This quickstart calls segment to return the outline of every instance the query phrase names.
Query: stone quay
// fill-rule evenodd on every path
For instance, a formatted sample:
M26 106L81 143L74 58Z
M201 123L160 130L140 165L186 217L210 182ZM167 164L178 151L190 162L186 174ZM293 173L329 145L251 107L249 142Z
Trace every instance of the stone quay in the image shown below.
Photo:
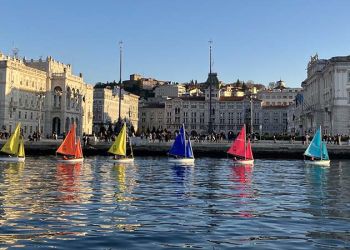
M303 159L303 154L307 146L298 141L291 143L287 141L278 141L275 143L272 141L266 141L262 140L252 144L254 158L259 159ZM133 138L133 149L135 157L140 156L166 156L173 142L149 142L148 140L137 138ZM223 141L221 142L192 142L193 151L196 158L205 157L215 157L219 158L230 157L226 152L230 146L232 142ZM53 155L63 140L48 140L44 139L39 141L25 141L25 147L26 155L28 156ZM107 152L112 143L110 142L101 141L99 142L93 142L83 147L84 155L87 156L98 156L96 155L108 156ZM338 159L350 159L350 146L346 143L342 145L327 144L328 152L331 160ZM1 147L5 142L4 140L0 140Z

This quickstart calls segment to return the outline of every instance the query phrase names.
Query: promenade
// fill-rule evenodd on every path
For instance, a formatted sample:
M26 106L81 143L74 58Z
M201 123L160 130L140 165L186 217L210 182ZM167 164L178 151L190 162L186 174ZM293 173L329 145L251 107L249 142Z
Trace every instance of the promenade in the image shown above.
M298 141L294 142L293 144L288 141L278 141L275 143L272 141L266 141L262 140L252 144L253 152L255 158L267 159L268 158L291 159L303 159L303 153L307 146ZM137 138L133 138L133 148L135 156L165 156L172 145L172 141L166 142L150 142L145 139L142 140L136 137ZM195 157L227 157L226 151L230 147L231 142L224 141L220 142L192 142L192 145ZM40 141L25 141L25 147L26 155L30 156L43 155L54 155L57 148L61 144L62 140L53 140L43 139ZM102 142L93 142L83 148L84 155L88 156L101 155L108 155L107 151L112 142L100 141ZM341 145L327 144L328 151L331 159L350 159L350 145L344 143ZM5 142L4 140L0 140L1 147Z

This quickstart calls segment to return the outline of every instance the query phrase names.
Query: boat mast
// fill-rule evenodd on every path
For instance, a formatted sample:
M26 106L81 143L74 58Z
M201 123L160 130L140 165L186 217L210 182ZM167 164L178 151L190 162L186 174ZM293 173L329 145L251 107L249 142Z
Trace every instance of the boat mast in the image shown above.
M120 74L119 83L119 109L118 122L121 123L121 95L122 79L122 47L123 43L121 40L119 43L120 48L119 63L119 76Z
M322 161L322 133L321 126L319 127L320 133L320 158Z
M185 151L184 149L185 155L184 156L186 159L186 136L184 124L181 126L183 126L184 140L184 145Z
M246 159L246 126L244 123L244 149L245 161Z

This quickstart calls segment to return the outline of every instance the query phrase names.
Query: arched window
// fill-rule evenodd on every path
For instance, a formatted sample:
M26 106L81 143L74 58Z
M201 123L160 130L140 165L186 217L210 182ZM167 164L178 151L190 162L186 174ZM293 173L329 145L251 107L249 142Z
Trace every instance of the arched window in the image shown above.
M70 109L71 103L71 93L72 95L70 87L67 88L66 101L66 108L69 109Z
M62 87L56 86L54 89L54 107L61 107L61 97L63 93L62 89L60 88Z

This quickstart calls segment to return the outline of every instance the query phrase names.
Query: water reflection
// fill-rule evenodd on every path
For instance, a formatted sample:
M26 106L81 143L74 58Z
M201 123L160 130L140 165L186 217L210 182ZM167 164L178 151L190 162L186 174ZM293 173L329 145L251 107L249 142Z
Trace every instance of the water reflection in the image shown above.
M23 211L15 209L22 204L18 201L18 197L24 192L25 188L23 185L24 169L25 164L23 163L4 163L0 164L1 169L2 167L1 176L1 182L0 186L1 190L1 196L2 204L0 213L2 218L0 218L1 224L3 224L8 221L21 217Z
M241 198L238 203L239 203L238 212L240 217L247 217L249 218L254 216L253 212L254 212L251 208L250 210L251 204L250 199L254 198L254 194L252 188L252 178L254 167L254 165L244 164L236 164L231 167L232 171L231 179L236 183L235 188L237 193L236 196Z
M58 191L60 194L59 199L66 203L69 203L80 202L81 198L80 196L81 192L80 177L82 165L82 163L69 164L63 163L57 163L57 168L56 177L58 185Z
M132 164L114 163L113 167L112 168L112 173L116 182L114 193L115 200L118 202L131 201L133 200L132 196L132 192L136 183L135 180L134 176L127 176L126 171L127 170L132 171L130 172L135 172L135 166L136 165ZM133 174L135 173L130 173Z

